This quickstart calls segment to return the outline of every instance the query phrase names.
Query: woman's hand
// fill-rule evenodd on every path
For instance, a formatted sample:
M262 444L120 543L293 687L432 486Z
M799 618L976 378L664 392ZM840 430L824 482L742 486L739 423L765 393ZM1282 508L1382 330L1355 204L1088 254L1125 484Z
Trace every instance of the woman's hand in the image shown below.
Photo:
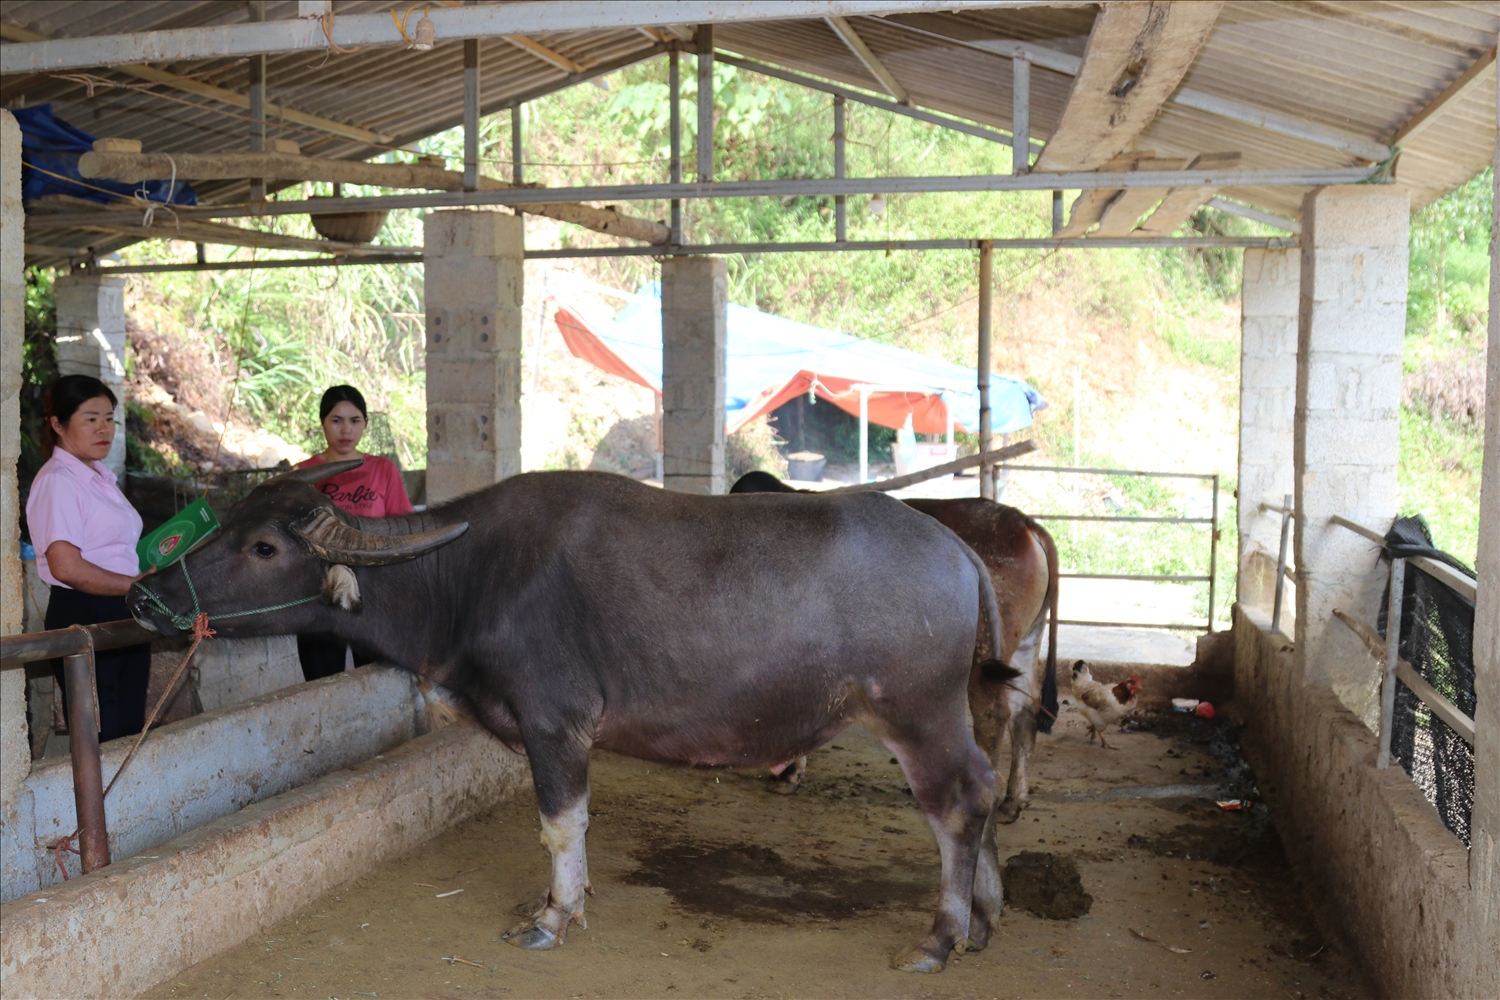
M156 570L154 566L146 573L133 576L109 571L83 558L80 549L70 542L59 540L51 543L45 553L50 574L57 580L78 591L98 596L125 596L134 582Z

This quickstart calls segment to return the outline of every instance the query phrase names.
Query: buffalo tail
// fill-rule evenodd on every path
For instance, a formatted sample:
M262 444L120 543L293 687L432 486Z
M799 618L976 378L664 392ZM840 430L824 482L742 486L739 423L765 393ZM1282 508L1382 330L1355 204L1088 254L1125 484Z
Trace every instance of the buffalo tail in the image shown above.
M1050 534L1041 525L1031 520L1030 527L1042 542L1046 557L1049 578L1047 600L1049 606L1048 651L1043 685L1041 706L1037 712L1037 725L1040 732L1050 735L1058 712L1058 692L1056 675L1059 608L1059 563L1056 546Z

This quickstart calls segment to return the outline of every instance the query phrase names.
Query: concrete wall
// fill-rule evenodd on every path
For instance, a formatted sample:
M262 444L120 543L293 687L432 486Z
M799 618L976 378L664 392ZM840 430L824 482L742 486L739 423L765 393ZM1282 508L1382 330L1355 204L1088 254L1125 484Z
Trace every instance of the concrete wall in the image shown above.
M727 288L727 266L723 259L708 257L670 257L662 261L663 382L662 405L664 487L672 490L717 495L726 492L724 479Z
M1341 935L1382 995L1392 997L1494 997L1496 940L1485 937L1473 914L1468 851L1445 827L1420 790L1400 768L1376 770L1377 738L1321 680L1302 667L1284 637L1270 635L1268 615L1237 605L1234 618L1236 704L1246 720L1241 739L1288 855L1308 881L1306 892L1324 929Z
M111 858L120 859L140 853L244 807L359 762L416 737L422 728L421 700L409 673L372 665L155 729L106 800ZM50 847L76 827L70 758L59 756L42 759L25 781L0 849L0 900L9 900L61 882ZM100 748L105 784L115 775L134 738L121 738ZM71 877L79 875L78 857L64 854Z
M110 452L102 463L116 475L123 489L125 460L124 369L126 330L124 306L125 278L93 274L73 274L57 276L54 287L57 307L57 361L60 375L81 374L98 378L115 393L117 433Z
M487 211L429 211L424 220L424 291L426 306L426 383L429 450L426 477L427 502L433 505L488 486L521 471L521 357L524 285L522 220L513 215Z
M405 744L389 752L210 823L152 850L153 857L135 857L0 907L0 990L6 998L133 996L171 977L174 973L234 947L372 867L420 845L527 785L526 764L472 722L461 722Z
M1307 193L1303 205L1295 430L1295 564L1298 572L1296 646L1300 669L1320 671L1347 706L1373 727L1378 717L1379 666L1365 654L1362 642L1331 614L1336 607L1366 622L1375 621L1387 576L1370 541L1329 521L1335 514L1384 533L1397 513L1401 355L1405 331L1408 265L1409 195L1399 186L1332 186Z
M1244 252L1238 481L1239 601L1270 609L1274 601L1275 573L1280 541L1280 516L1260 511L1262 501L1280 507L1285 495L1294 493L1294 426L1297 365L1300 253L1293 249L1248 249Z
M24 319L24 219L20 189L21 135L13 114L0 108L0 634L13 634L22 630L24 596L18 527L19 507L16 465L20 453L19 400ZM0 669L0 834L8 832L30 763L26 708L25 671Z

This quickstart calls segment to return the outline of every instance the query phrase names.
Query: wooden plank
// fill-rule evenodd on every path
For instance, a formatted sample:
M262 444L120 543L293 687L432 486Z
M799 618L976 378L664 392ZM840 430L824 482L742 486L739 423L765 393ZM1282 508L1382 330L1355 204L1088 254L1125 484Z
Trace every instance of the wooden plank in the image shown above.
M1223 2L1182 3L1130 2L1105 4L1094 23L1085 53L1061 119L1034 168L1037 172L1096 169L1130 146L1177 88L1212 30Z
M889 94L901 104L908 106L911 102L910 95L889 70L884 65L845 18L838 16L829 16L824 19L831 28Z
M506 35L505 40L557 68L569 73L580 73L585 71L587 67L524 35Z
M269 250L285 250L347 255L384 254L406 252L415 255L422 253L420 247L376 245L297 237L201 220L184 220L176 223L166 212L158 211L150 228L142 227L135 213L119 213L128 217L116 226L95 225L82 228L120 234L137 238L179 239L198 243L247 247Z
M1397 677L1453 730L1473 748L1475 742L1476 730L1475 722L1435 689L1406 660L1399 660L1396 670Z
M1029 439L983 454L975 454L923 470L877 482L851 484L819 492L831 494L867 491L890 491L904 488L981 465L991 465L1008 461L1035 450L1036 446L1034 440Z
M1172 190L1167 188L1134 188L1123 191L1109 202L1101 216L1099 226L1090 235L1104 237L1123 237L1129 235L1143 214L1164 198ZM1187 163L1187 159L1155 159L1147 162L1150 169L1183 169Z
M1100 219L1110 203L1122 192L1118 189L1101 189L1085 190L1073 204L1068 223L1056 235L1062 238L1070 238L1084 235ZM1141 162L1155 160L1155 153L1151 151L1134 151L1117 155L1099 168L1099 173L1135 171Z
M1190 188L1186 189L1171 189L1164 196L1161 203L1138 230L1143 236L1166 237L1173 233L1196 211L1215 197L1218 189L1208 188ZM1201 154L1189 164L1188 169L1228 169L1238 164L1242 154L1237 152Z
M174 176L183 180L216 180L252 177L281 180L338 182L398 188L421 188L450 191L463 191L463 173L424 163L387 164L273 153L149 154L91 151L79 158L79 173L86 178L107 178L131 183ZM667 244L671 231L665 224L631 216L612 208L598 208L584 204L536 202L517 206L527 212L576 224L596 231L652 244ZM480 174L479 190L506 190L516 185Z
M1396 146L1412 140L1488 78L1496 63L1497 47L1492 47L1437 96L1396 131L1391 140L1391 145Z

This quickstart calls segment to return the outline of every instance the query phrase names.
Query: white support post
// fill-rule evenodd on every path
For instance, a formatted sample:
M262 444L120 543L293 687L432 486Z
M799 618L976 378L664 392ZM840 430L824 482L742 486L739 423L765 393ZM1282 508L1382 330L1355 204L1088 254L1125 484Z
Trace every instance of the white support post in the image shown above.
M670 184L682 183L682 135L680 57L680 51L675 46L668 52L669 78L669 140L670 144L669 173ZM682 199L673 197L670 202L670 240L673 247L683 243L682 219Z
M714 93L713 83L714 33L712 24L699 25L696 34L697 62L697 180L701 183L713 182L714 177L714 129L713 125Z
M1019 49L1012 58L1013 78L1013 166L1012 173L1018 175L1029 173L1030 167L1029 119L1030 103L1030 74L1031 62L1025 51Z
M846 175L846 99L841 95L834 95L834 177L842 180ZM835 195L835 225L836 241L841 243L847 241L847 208L845 195Z
M124 302L126 278L95 273L67 274L56 279L54 286L57 324L56 345L59 374L87 374L102 381L116 396L116 435L110 451L102 463L113 472L123 485L125 472L125 355L126 333Z
M254 154L264 152L266 148L266 109L265 94L266 56L262 54L248 57L249 87L250 149ZM249 183L249 201L265 201L265 182L263 178L250 178ZM258 23L265 21L264 0L251 0L248 6L249 21Z
M1406 323L1410 199L1404 187L1373 186L1331 186L1310 192L1304 198L1294 444L1296 601L1295 656L1304 675L1327 684L1372 731L1378 725L1378 671L1355 633L1334 622L1334 607L1362 621L1374 621L1386 583L1369 540L1331 522L1338 515L1383 533L1396 515L1402 349Z
M1397 557L1391 561L1388 600L1385 670L1381 688L1381 711L1378 748L1376 765L1378 769L1387 769L1390 765L1395 692L1399 654L1406 560Z
M471 192L479 189L480 133L480 56L478 39L470 38L463 41L463 135L464 149L463 172L463 190Z
M992 315L992 295L993 247L991 241L981 241L979 263L977 384L980 408L979 419L979 448L982 456L992 449L992 416L990 402ZM980 497L993 499L993 485L988 462L982 462L979 468Z
M724 493L725 400L727 302L727 265L723 258L676 256L662 260L663 405L663 476L666 489L717 496Z

